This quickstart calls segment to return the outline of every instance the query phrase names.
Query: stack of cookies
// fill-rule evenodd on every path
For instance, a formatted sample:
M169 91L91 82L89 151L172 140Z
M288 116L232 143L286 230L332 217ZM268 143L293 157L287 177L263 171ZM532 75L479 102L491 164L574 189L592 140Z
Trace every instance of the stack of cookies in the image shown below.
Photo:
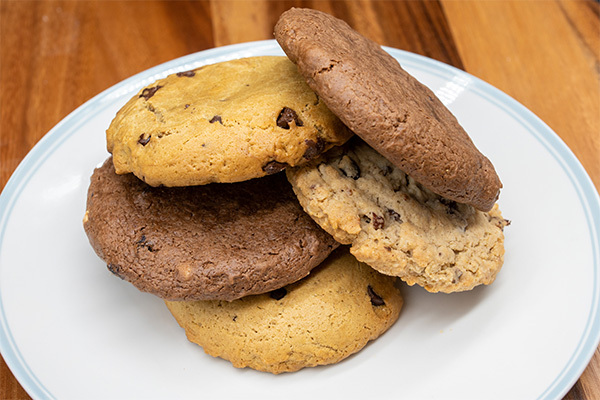
M293 8L281 15L274 34L288 57L257 57L234 60L174 74L141 89L118 113L107 130L107 147L112 156L92 174L83 224L91 244L112 273L161 298L192 341L201 345L208 354L229 360L233 365L276 373L337 362L354 353L387 330L399 317L402 301L396 278L411 285L417 284L432 292L457 292L493 282L503 262L503 229L506 223L495 204L501 185L490 161L478 151L456 120L431 91L405 72L395 60L374 43L355 32L345 23L319 11Z

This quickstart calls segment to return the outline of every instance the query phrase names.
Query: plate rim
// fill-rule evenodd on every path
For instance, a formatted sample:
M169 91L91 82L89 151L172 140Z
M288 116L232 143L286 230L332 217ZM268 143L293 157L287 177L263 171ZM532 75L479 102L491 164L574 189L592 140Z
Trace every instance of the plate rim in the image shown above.
M585 215L593 253L593 290L591 307L587 322L576 347L568 362L550 385L539 395L538 399L560 399L567 393L579 378L589 363L600 342L600 283L599 279L600 241L598 230L600 226L600 197L591 179L573 152L553 130L529 109L501 90L467 72L434 59L404 50L383 46L381 47L405 65L424 67L430 73L447 80L447 74L463 76L470 80L469 90L476 92L517 120L553 157L567 175L573 185ZM274 39L228 45L204 50L170 60L135 74L111 86L85 102L61 120L40 139L21 161L7 182L0 195L0 247L3 243L7 223L12 213L12 207L35 172L36 166L44 162L66 140L77 131L76 127L123 95L152 82L168 74L215 62L220 58L227 59L246 56L244 52L282 50ZM31 370L15 343L6 319L2 297L0 292L0 347L0 352L12 373L28 394L34 398L55 398Z

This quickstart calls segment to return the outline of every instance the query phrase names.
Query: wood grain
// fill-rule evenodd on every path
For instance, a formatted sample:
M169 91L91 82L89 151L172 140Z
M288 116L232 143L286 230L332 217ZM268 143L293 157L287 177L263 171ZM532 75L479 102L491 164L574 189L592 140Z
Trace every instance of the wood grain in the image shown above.
M466 70L504 91L526 106L550 126L578 156L597 188L600 188L600 92L598 42L600 26L597 13L588 11L598 10L598 5L590 2L548 1L522 2L488 1L484 3L478 2L444 1L444 8ZM572 22L577 16L581 16L582 24Z
M597 2L571 0L503 1L366 1L269 1L265 0L175 1L30 1L0 0L0 191L4 187L17 165L46 132L77 107L97 94L131 75L180 56L217 46L272 38L273 27L281 13L291 7L308 7L325 11L345 20L354 28L379 43L424 55L463 69L508 93L543 119L569 146L581 161L596 186L600 188L600 8ZM600 399L600 354L597 350L594 359L565 399ZM0 359L0 399L29 399L27 395Z
M0 190L4 186L17 165L31 148L46 132L77 107L95 95L133 74L180 56L213 47L210 4L206 2L84 1L4 1L0 3L1 33L1 70L0 113L3 125L0 135Z

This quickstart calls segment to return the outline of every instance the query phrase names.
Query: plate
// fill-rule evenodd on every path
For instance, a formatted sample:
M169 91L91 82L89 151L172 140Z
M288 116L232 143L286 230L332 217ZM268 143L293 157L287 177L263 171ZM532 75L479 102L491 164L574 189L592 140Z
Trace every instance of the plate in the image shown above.
M129 78L88 101L59 123L33 148L13 174L0 197L0 350L10 368L29 394L38 399L230 398L263 399L276 396L291 399L344 397L432 399L559 399L568 391L586 367L600 339L599 297L600 202L593 184L574 155L549 127L512 98L469 74L436 61L396 49L386 48L409 72L432 89L455 114L480 150L492 160L504 184L499 203L504 215L513 222L505 231L506 262L494 284L456 295L431 294L418 287L402 286L406 304L397 323L385 334L358 353L336 365L313 368L279 376L232 367L228 362L210 357L187 339L160 299L140 291L110 274L91 248L82 227L87 186L93 169L107 158L104 132L118 109L143 86L174 72L230 59L258 55L284 55L275 41L261 41L212 49L173 60Z

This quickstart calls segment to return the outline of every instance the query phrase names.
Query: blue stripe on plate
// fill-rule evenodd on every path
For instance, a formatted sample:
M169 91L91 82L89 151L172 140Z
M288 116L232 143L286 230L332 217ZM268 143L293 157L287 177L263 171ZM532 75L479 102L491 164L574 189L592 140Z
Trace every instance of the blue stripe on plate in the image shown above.
M469 89L512 116L516 120L549 151L565 172L574 186L585 214L593 250L593 289L592 306L585 327L575 351L561 372L538 398L543 399L559 399L563 397L579 377L587 365L600 341L599 293L600 285L599 278L600 242L598 231L600 224L600 200L593 184L576 157L555 133L535 115L509 96L485 82L449 65L419 55L396 49L383 47L404 65L446 79L457 75L467 76L472 82ZM44 136L26 156L12 175L0 196L0 246L4 241L4 235L12 210L22 191L42 163L84 124L88 119L134 93L142 87L172 73L230 59L263 54L284 55L274 40L238 44L212 49L182 57L157 66L131 77L97 95L71 113ZM0 346L0 350L7 364L26 391L35 399L51 399L55 398L33 373L17 347L7 322L0 294Z
M467 74L471 80L469 89L508 114L521 124L556 160L568 177L575 189L586 218L593 254L593 283L592 304L585 327L573 354L563 369L548 387L540 395L537 399L561 399L575 383L586 368L600 341L600 316L599 312L600 300L600 236L598 232L600 225L600 202L598 194L591 180L583 167L575 156L558 135L549 128L545 123L529 110L505 93L483 81L449 65L422 56L391 48L384 48L404 65L426 72L447 80L452 76Z
M253 55L257 52L283 53L273 40L251 43L245 43L212 49L178 58L139 73L117 84L94 97L79 107L56 125L41 139L25 157L11 176L0 196L0 247L4 241L4 233L13 208L21 193L40 166L68 139L89 119L111 106L118 100L122 100L123 96L131 96L142 87L168 74L228 59L245 57ZM0 351L5 361L17 379L30 396L36 399L55 399L51 392L43 385L32 371L16 345L7 320L0 292L0 333Z

